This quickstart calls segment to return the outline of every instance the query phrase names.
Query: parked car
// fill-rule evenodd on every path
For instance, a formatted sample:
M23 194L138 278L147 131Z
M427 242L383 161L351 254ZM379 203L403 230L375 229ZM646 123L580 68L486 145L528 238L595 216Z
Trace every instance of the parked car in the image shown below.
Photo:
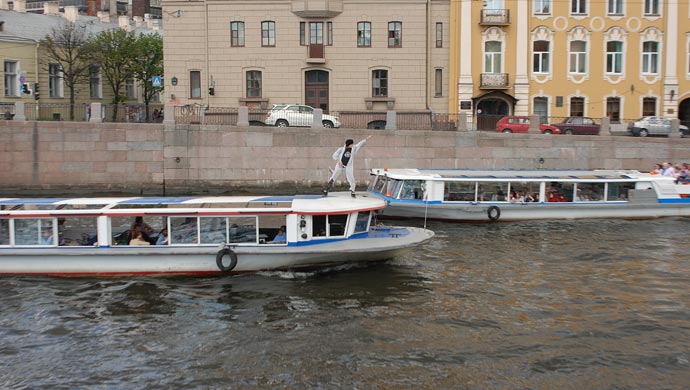
M527 116L505 116L499 120L496 125L496 131L504 133L527 133L529 130L531 117ZM560 129L554 126L547 124L539 124L539 128L542 134L560 134Z
M628 126L628 130L631 135L643 137L654 135L668 136L671 132L671 120L667 118L655 116L651 116L647 117L644 117L637 121L630 122ZM679 125L679 131L682 137L690 135L690 129L684 125Z
M312 126L313 120L313 108L307 105L287 104L286 105L280 104L281 105L276 105L267 113L265 121L266 125L282 127L295 126L304 126L308 127ZM323 126L327 128L335 128L340 127L341 124L335 116L323 114L322 119Z
M597 124L592 118L586 117L567 117L561 123L552 124L552 126L559 128L562 134L570 135L574 134L579 135L598 135L600 132L600 124Z

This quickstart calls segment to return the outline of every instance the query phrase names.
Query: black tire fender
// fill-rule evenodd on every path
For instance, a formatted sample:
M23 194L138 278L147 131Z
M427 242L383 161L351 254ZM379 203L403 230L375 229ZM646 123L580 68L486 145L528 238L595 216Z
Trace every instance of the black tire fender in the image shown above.
M490 206L487 210L487 215L489 219L493 221L497 221L500 217L501 211L499 207L497 206Z
M235 268L237 264L238 260L237 254L233 250L229 248L224 248L219 251L216 256L216 262L217 266L220 270L224 272L228 272ZM223 263L223 258L227 255L230 259L230 264L226 266Z

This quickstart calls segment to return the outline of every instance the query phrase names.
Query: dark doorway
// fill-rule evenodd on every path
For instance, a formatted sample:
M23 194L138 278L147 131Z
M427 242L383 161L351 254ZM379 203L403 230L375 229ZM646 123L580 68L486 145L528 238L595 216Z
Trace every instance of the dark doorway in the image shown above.
M679 110L678 117L680 121L680 123L686 126L690 127L690 98L689 98L682 101L679 106Z
M477 106L476 117L477 115L477 130L488 131L495 130L496 124L501 118L510 114L510 108L507 102L504 100L496 98L488 98L480 101Z
M319 108L326 112L329 110L329 74L327 71L317 70L313 70L305 72L305 104L315 108Z

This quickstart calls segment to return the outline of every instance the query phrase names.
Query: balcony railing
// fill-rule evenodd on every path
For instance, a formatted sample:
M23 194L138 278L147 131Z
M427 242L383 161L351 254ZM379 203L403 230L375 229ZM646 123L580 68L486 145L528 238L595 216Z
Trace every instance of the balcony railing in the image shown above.
M509 79L509 73L482 73L480 80L480 89L506 89L510 88Z
M325 61L324 44L308 44L308 62L313 63L324 63Z
M510 19L509 17L510 13L508 9L481 9L480 25L510 25Z

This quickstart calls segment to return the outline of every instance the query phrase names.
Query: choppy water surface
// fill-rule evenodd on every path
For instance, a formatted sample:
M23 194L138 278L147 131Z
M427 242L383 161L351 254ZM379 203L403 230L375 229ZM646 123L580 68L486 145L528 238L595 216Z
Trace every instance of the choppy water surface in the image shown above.
M428 226L438 233L434 240L410 256L376 266L340 269L310 274L269 274L211 278L60 279L23 277L0 279L0 388L55 389L100 388L192 389L261 388L320 389L687 389L690 384L690 219L662 219L647 221L598 221L462 225L437 223Z

